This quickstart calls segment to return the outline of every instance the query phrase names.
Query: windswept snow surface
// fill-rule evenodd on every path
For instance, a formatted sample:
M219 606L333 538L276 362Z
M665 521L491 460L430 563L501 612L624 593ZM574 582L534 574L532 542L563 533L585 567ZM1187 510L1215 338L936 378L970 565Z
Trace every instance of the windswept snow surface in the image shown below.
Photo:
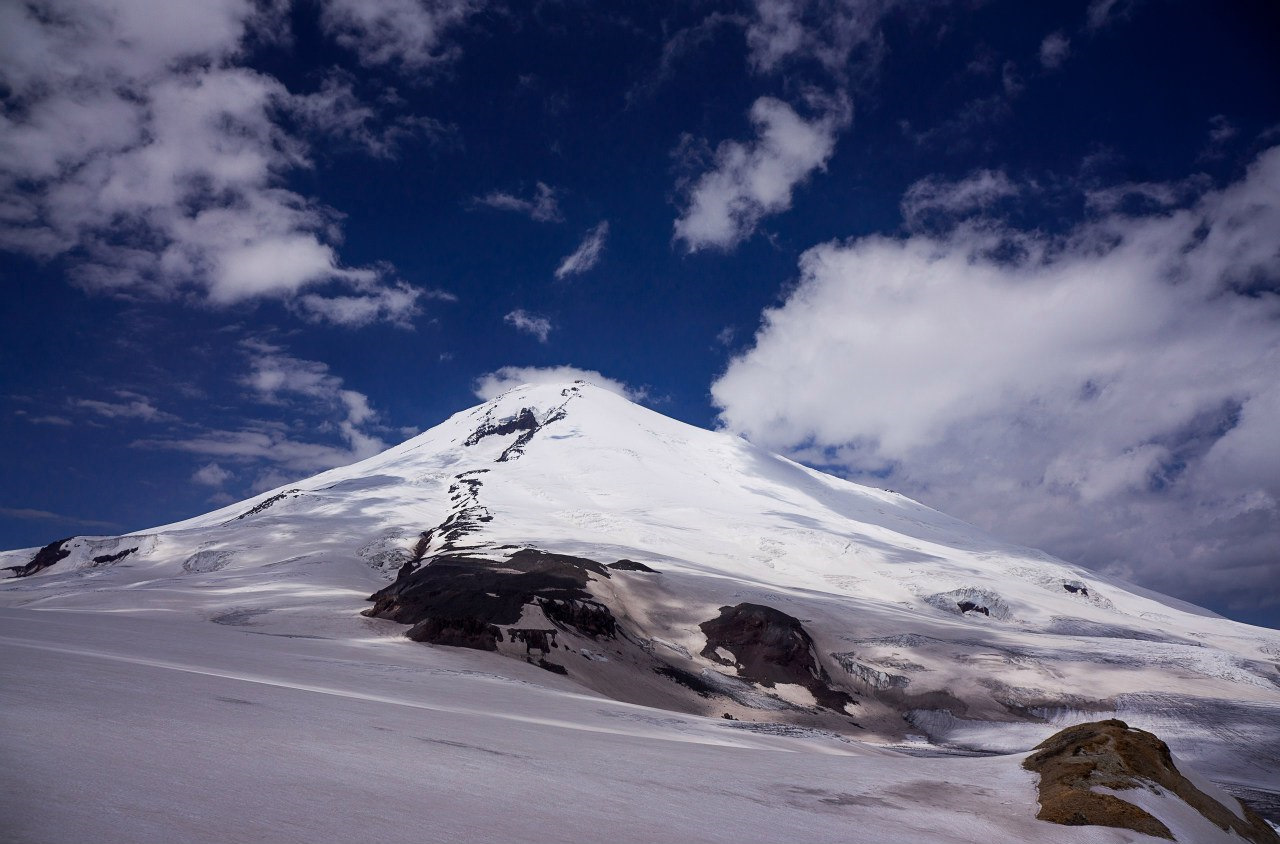
M383 840L460 840L594 840L605 827L617 841L815 840L944 841L1134 841L1134 834L1037 822L1033 782L1016 757L919 756L925 742L1017 755L1069 722L1115 716L1156 733L1212 780L1261 792L1280 792L1280 632L1239 624L988 535L906 498L823 475L730 436L686 426L587 384L519 387L375 457L186 521L123 537L76 537L62 560L29 577L1 582L3 809L21 841L122 840L331 840L357 834ZM654 675L633 682L610 645L578 642L566 678L497 654L421 645L401 638L405 626L357 615L405 563L448 552L501 561L527 547L609 563L628 558L658 572L618 571L590 588L627 609L629 640L695 669L725 696L702 697ZM708 645L699 625L740 602L768 605L801 620L832 683L859 698L847 715L816 711L806 688L755 686L700 652ZM0 554L0 567L26 565L38 549Z

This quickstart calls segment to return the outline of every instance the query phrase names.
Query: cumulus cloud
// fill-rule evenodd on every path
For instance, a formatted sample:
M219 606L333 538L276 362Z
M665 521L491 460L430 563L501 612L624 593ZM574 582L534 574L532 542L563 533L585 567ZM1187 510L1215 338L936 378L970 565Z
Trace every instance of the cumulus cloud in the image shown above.
M310 297L300 310L315 320L340 319L353 308L319 302L335 290L347 299L370 299L366 312L404 325L417 311L418 295L383 266L347 267L336 253L340 235L336 213L283 186L288 173L310 166L308 144L284 127L285 117L356 141L375 154L388 155L406 126L375 132L370 114L339 79L313 95L294 95L276 78L241 66L249 43L286 36L286 6L236 0L159 4L137 0L42 0L0 7L0 26L6 59L0 73L7 96L0 131L0 248L44 258L63 257L77 282L92 290L167 297L192 296L219 307L264 297L292 300L304 291ZM345 20L337 10L325 19Z
M1280 534L1280 343L1280 150L1279 146L1261 154L1240 182L1204 192L1184 206L1147 213L1104 213L1059 236L1015 229L994 220L964 222L943 233L828 243L809 250L801 261L802 281L782 306L767 311L752 348L732 361L711 389L725 426L769 447L892 486L1007 536L1177 595L1241 607L1280 603L1275 547Z
M528 312L522 309L516 309L504 315L504 321L518 330L533 336L541 343L546 343L549 335L553 328L552 323L545 317Z
M988 210L1001 201L1018 195L1020 190L1004 172L980 168L959 180L953 181L935 177L927 177L912 184L905 193L900 204L903 219L909 228L916 229L929 225L953 223L957 218Z
M220 487L228 480L233 477L233 473L223 468L215 462L211 462L194 472L191 477L193 482L212 487Z
M1045 37L1041 43L1039 53L1039 58L1043 67L1050 70L1060 68L1070 54L1070 40L1063 32L1054 32Z
M561 261L554 274L556 279L562 280L570 276L584 273L595 267L601 258L610 229L608 221L602 221L588 232L578 247Z
M507 192L495 191L473 200L476 205L523 214L538 222L557 222L563 219L559 208L555 189L542 182L538 182L533 197L523 198Z
M596 371L564 365L548 367L521 367L507 366L481 376L473 385L474 394L482 400L487 401L513 388L526 384L559 384L582 380L633 401L642 401L648 394L644 388L635 388L615 379L609 378Z
M690 253L711 247L728 251L751 235L764 217L790 209L794 189L816 171L824 170L834 150L838 135L851 121L852 107L844 95L828 98L814 98L810 104L817 107L818 115L807 120L786 103L771 97L757 98L749 113L757 136L749 142L725 141L716 149L710 169L687 185L684 210L674 224L674 237Z

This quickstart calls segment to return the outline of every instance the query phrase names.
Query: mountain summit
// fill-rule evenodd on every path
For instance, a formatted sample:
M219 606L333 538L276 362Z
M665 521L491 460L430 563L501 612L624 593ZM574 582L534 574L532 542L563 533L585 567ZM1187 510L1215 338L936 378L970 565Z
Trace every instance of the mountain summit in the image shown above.
M758 448L741 438L690 427L585 382L522 386L462 413L384 453L182 522L119 537L77 537L2 556L14 577L0 592L9 606L190 614L249 632L285 637L400 636L422 643L484 651L526 664L619 702L728 719L757 730L807 729L888 744L936 744L987 752L1026 751L1066 724L1112 717L1159 732L1179 754L1228 785L1274 791L1280 715L1280 633L1233 622L1032 550L1010 544L898 494L840 480Z

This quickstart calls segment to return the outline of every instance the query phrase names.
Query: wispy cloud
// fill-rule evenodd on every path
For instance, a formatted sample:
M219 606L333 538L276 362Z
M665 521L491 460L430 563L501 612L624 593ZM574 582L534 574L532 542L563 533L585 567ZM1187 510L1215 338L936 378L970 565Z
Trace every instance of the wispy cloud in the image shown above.
M270 478L294 479L303 474L341 466L376 455L388 446L380 435L386 431L366 394L351 388L323 362L296 357L277 344L260 339L248 339L239 344L248 368L237 380L248 391L247 398L284 412L290 422L250 419L225 427L188 425L172 436L141 438L130 443L133 448L182 452L210 460L193 471L192 482L217 488L238 477L255 477L254 489L268 488Z
M499 210L515 212L525 215L538 222L557 222L563 219L559 208L555 189L542 182L537 182L533 197L523 198L507 192L495 191L473 200L473 204Z
M596 266L601 258L610 229L608 221L602 221L588 232L578 247L561 261L554 274L556 279L560 280L589 271Z
M381 0L375 3L365 0L322 0L322 26L340 44L356 52L361 62L371 66L395 64L409 71L420 72L457 58L458 50L446 37L451 29L457 28L487 4L481 0Z
M112 420L137 420L149 422L177 422L180 418L172 414L159 410L149 398L122 390L119 394L125 401L115 402L87 399L77 399L72 401L73 406Z
M1131 13L1140 0L1091 0L1086 11L1086 28L1095 30L1103 28L1112 22L1124 18Z
M1050 34L1044 38L1040 46L1039 57L1042 66L1049 70L1057 69L1064 64L1070 53L1070 39L1061 31Z
M1017 196L1021 190L1002 170L979 169L958 180L949 180L934 176L921 179L910 186L902 198L900 206L904 221L909 228L917 229L934 224L952 224L959 218L975 213L988 211L999 202Z
M243 380L259 400L271 403L281 402L293 397L302 397L317 405L319 410L338 409L344 413L338 424L339 430L350 447L352 461L372 456L386 448L386 442L364 430L367 424L376 421L377 416L365 394L345 387L342 379L330 373L327 365L321 362L301 359L288 354L281 348L265 341L249 340L241 343L249 359L251 371Z
M120 527L117 523L106 521L80 518L38 509L0 507L0 516L8 518L23 520L63 522L67 524L110 529L116 529Z
M522 309L516 309L504 315L504 321L518 330L533 336L541 343L546 343L553 326L548 318L528 312Z

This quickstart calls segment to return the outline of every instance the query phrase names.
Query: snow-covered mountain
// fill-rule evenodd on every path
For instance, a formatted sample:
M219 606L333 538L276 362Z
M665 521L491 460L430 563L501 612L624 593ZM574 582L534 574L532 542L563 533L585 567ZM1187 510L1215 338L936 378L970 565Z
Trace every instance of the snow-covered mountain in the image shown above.
M281 638L397 642L398 654L454 654L400 639L481 650L458 657L485 670L655 710L719 718L722 734L868 742L903 760L937 747L1020 754L1067 724L1116 716L1165 738L1178 756L1239 793L1263 798L1280 790L1280 632L1248 626L996 538L904 497L821 474L734 437L681 424L600 388L581 383L523 386L460 414L383 454L182 522L119 537L80 537L0 556L17 579L0 584L0 606L143 618L167 624L199 620L275 648Z

